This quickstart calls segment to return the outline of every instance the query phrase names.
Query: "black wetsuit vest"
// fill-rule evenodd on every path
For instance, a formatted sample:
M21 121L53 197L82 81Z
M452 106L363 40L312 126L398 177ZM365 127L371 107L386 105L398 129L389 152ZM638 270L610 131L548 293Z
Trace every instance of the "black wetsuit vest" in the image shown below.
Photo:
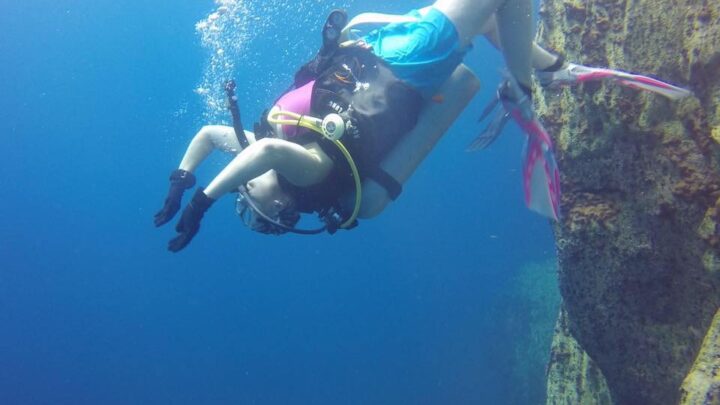
M331 113L335 113L350 121L356 130L346 131L341 140L355 161L362 180L367 177L375 179L382 184L388 184L387 174L378 167L383 159L401 138L416 125L423 103L420 93L396 77L386 63L369 49L359 44L346 47L339 47L332 55L316 57L296 74L294 88L298 88L314 79L311 101L311 116L322 118ZM322 183L308 187L297 187L281 179L282 187L295 195L300 212L321 212L331 206L337 206L339 198L348 191L353 191L353 178L347 161L334 144L315 132L305 130L289 140L302 144L317 142L334 161L334 170ZM399 190L388 190L393 198L399 194Z

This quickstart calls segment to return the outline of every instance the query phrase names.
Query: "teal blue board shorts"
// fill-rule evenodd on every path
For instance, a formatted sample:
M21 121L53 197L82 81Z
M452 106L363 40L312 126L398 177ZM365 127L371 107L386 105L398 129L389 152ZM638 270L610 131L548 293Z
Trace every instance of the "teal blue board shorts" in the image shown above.
M374 53L388 63L396 76L416 89L427 99L432 97L460 63L470 48L461 49L457 31L453 23L441 12L434 8L430 8L424 17L416 9L407 14L419 19L417 22L389 24L371 32L362 39L372 47Z

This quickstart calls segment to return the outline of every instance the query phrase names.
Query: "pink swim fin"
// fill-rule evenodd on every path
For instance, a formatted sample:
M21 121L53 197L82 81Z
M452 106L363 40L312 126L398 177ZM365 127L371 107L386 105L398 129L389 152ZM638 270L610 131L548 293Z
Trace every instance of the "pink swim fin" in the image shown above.
M555 220L559 219L560 190L559 171L551 148L537 137L532 135L527 137L523 152L523 162L522 166L523 186L526 204L530 210L534 211L548 218Z
M511 81L504 85L509 90L504 93L511 97L503 97L500 91L499 96L505 109L520 127L527 136L523 152L522 172L525 201L529 209L553 220L558 220L560 216L560 179L559 170L553 152L553 146L551 138L533 112L528 98L521 95L513 88L517 85Z
M489 126L468 146L467 151L473 151L485 148L496 139L508 121L512 118L527 136L523 150L522 175L525 202L529 209L553 220L558 220L560 216L560 177L558 167L553 152L553 146L551 138L533 112L530 98L524 94L512 77L508 76L500 85L495 98L484 111L481 120L487 117L496 109L495 115Z
M691 91L648 76L630 73L618 70L606 68L595 68L572 63L568 63L564 68L551 72L537 71L536 76L543 86L548 86L579 83L604 80L611 80L628 87L640 90L649 91L663 96L673 100L676 100L693 95Z

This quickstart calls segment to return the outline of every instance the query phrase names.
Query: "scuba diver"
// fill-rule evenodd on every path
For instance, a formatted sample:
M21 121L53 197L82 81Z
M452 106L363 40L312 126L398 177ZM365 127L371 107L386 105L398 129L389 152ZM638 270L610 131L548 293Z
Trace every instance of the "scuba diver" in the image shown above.
M499 106L489 126L467 149L479 150L492 143L508 120L513 119L527 135L523 171L526 205L551 219L559 219L559 174L552 150L552 140L533 113L531 95L533 67L541 85L571 84L591 80L610 79L627 86L653 91L671 98L685 97L690 92L648 77L606 69L597 69L566 62L563 57L533 44L532 0L438 0L431 6L398 17L366 12L349 21L344 11L334 10L322 28L322 46L316 56L295 74L294 83L255 124L252 132L244 129L234 93L235 85L231 80L226 86L234 126L204 126L193 138L178 168L170 174L170 188L162 209L153 217L156 227L169 222L180 209L183 192L195 186L194 171L215 148L236 156L206 187L197 189L175 227L178 235L168 242L168 250L176 252L184 248L196 235L205 212L223 195L238 192L237 210L244 223L256 232L279 235L287 232L313 234L353 228L359 218L371 218L380 213L388 202L397 198L403 185L480 87L475 77L461 63L476 36L483 35L502 51L509 71L483 117ZM296 229L301 213L317 213L323 225L317 229ZM359 35L359 27L377 27L364 35Z

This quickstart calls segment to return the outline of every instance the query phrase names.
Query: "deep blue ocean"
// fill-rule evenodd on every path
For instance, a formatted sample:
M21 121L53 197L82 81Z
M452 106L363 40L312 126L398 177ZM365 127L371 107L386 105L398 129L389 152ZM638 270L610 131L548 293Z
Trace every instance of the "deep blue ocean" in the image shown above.
M0 131L2 142L0 205L0 404L502 404L515 402L511 394L528 384L513 371L512 355L527 339L528 306L508 297L508 291L518 291L516 276L529 266L547 267L555 258L550 222L524 208L519 168L523 135L513 126L488 150L469 154L463 150L484 126L476 120L495 90L503 63L500 54L480 39L466 61L484 84L476 98L408 183L401 197L380 216L336 235L272 237L248 231L236 216L232 196L218 201L206 215L200 232L187 249L175 255L165 249L174 232L171 225L155 229L151 219L164 200L168 179L195 132L209 120L228 124L229 114L208 103L208 92L229 73L237 79L243 118L248 127L290 82L292 75L319 47L321 23L332 8L342 6L352 15L364 11L403 13L429 2L240 0L245 8L234 25L217 34L233 49L224 49L232 66L212 66L217 50L203 43L201 24L219 5L212 1L5 0L0 3ZM218 154L197 173L199 185L206 185L229 159Z

